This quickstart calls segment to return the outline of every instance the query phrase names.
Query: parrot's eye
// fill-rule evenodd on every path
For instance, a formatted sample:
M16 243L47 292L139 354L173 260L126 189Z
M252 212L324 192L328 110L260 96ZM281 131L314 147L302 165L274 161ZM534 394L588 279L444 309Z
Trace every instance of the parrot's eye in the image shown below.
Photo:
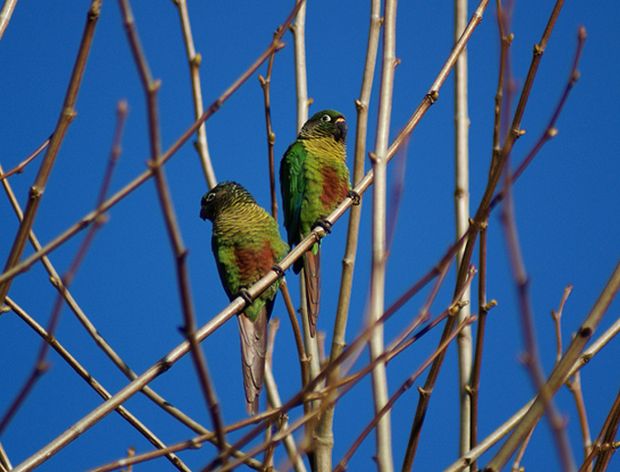
M326 122L330 122L331 120L331 116L326 114L321 117L321 121Z
M208 194L206 198L206 202L210 202L214 200L215 198L215 193L212 193Z

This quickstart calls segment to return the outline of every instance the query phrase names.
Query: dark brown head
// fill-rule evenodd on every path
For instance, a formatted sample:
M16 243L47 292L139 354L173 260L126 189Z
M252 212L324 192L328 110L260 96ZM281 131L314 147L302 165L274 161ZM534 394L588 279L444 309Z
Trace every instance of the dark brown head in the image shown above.
M255 204L256 202L249 192L241 185L235 182L229 181L220 183L203 196L201 200L201 205L200 216L203 220L208 219L212 221L216 218L219 213L235 206L246 204Z
M345 118L342 114L334 110L323 110L313 115L303 126L299 134L299 139L309 139L327 137L333 137L333 139L344 144L347 132L347 126Z

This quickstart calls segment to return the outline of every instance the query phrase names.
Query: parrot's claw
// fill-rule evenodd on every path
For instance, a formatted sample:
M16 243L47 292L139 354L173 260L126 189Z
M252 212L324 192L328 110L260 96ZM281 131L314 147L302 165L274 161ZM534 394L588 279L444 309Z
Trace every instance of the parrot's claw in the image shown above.
M279 277L283 277L284 275L284 270L278 264L274 264L271 268Z
M245 301L246 305L247 306L251 305L253 302L252 298L249 292L246 288L241 288L239 291L238 296L239 296Z
M351 198L352 202L352 205L356 206L360 204L361 200L361 198L360 194L353 190L349 190L348 193L348 197Z
M333 224L327 220L323 218L319 218L314 224L312 228L319 227L323 228L326 233L331 233Z

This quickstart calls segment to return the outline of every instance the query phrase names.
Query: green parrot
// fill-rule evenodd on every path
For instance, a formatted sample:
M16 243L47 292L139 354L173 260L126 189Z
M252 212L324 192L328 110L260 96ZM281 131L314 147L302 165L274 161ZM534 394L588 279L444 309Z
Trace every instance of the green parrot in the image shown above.
M200 215L203 220L208 219L213 222L212 247L222 285L231 301L238 296L244 297L250 304L237 316L240 332L243 375L247 410L253 416L258 410L259 396L264 376L267 335L267 324L272 311L279 284L278 280L252 302L247 295L246 289L256 282L270 270L287 254L289 247L281 238L276 222L254 199L244 187L234 182L222 182L202 197Z
M329 232L331 224L324 220L348 195L359 202L359 196L351 191L348 168L346 164L346 147L345 143L347 131L346 120L342 114L333 110L323 110L313 115L304 125L300 131L295 142L288 147L282 159L280 169L280 180L283 204L284 222L288 236L288 241L291 246L298 244L313 228L317 223ZM319 245L315 244L294 266L294 272L298 273L303 265L311 336L315 335L319 307L320 291L320 262Z

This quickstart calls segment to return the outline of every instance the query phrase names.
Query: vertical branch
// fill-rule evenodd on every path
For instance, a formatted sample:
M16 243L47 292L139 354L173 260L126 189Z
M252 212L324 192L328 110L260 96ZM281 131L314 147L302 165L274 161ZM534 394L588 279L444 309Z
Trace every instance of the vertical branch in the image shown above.
M275 49L269 58L266 76L259 75L258 79L263 90L266 128L268 155L269 183L271 202L271 214L277 223L277 209L278 211L275 184L274 142L276 137L272 127L271 112L270 87L274 60L276 51Z
M305 43L305 30L306 4L305 0L295 0L296 5L300 5L295 21L290 27L294 40L295 73L297 109L297 131L299 131L308 118L308 109L311 101L308 97ZM318 336L312 337L310 333L308 301L306 297L305 276L303 267L299 277L300 289L300 309L304 339L305 351L309 358L309 380L313 379L320 373L320 364L318 342ZM307 414L309 409L318 408L318 401L304 402L304 409ZM306 429L306 434L310 440L314 421L312 421ZM316 385L317 389L321 385Z
M374 76L381 24L380 10L381 6L380 0L371 0L368 39L365 63L359 99L355 101L357 112L357 121L355 141L353 176L353 186L357 185L364 175L364 166L368 125L368 113ZM339 356L346 344L345 338L350 302L361 215L361 201L359 205L353 206L350 211L346 246L342 264L342 270L337 308L333 331L330 355L330 363ZM321 417L316 433L317 439L317 463L326 470L331 470L333 442L333 432L334 406L327 409ZM339 376L339 369L337 366L327 380L328 385L336 382Z
M479 259L478 298L478 308L479 318L477 326L475 351L470 388L471 401L470 448L476 447L478 442L477 438L480 382L482 360L487 314L496 302L487 303L487 247L488 219L484 219L480 226ZM499 69L496 92L494 102L494 114L492 162L494 162L501 148L500 136L502 119L502 113L505 109L503 98L504 79L508 65L508 53L512 38L506 35L505 20L501 0L496 0L496 15L500 42ZM470 469L474 471L478 470L475 458Z
M385 271L386 259L386 171L394 77L396 62L395 52L396 34L396 0L385 0L384 7L383 51L382 68L376 143L373 158L373 168L375 180L373 190L372 256L372 267L369 321L371 324L380 317L384 310ZM393 471L393 463L391 447L391 437L390 414L388 412L382 416L377 425L376 443L376 452L379 469L385 472ZM388 402L386 369L384 363L378 363L372 372L372 379L375 415L379 413ZM383 327L380 323L373 332L369 344L371 360L377 359L384 351Z
M297 131L299 131L308 118L308 109L312 101L308 98L305 44L305 30L306 4L305 0L295 0L297 5L301 4L298 10L294 23L290 28L293 34L294 42L295 72L296 87L297 107Z
M470 122L468 114L468 73L467 52L466 47L457 60L455 67L455 195L456 239L460 238L468 231L469 223L469 128ZM460 429L459 454L464 454L471 446L471 399L469 387L471 381L472 363L472 341L470 325L465 325L457 337L458 367L459 371ZM467 0L454 0L455 13L454 32L454 40L456 43L467 25ZM466 304L458 313L457 320L459 324L471 316L470 304ZM462 262L464 247L457 254L457 269ZM464 299L470 299L469 287L464 294Z
M196 336L196 326L194 310L189 285L189 276L186 263L187 259L187 251L182 241L164 171L159 164L161 157L161 147L157 95L160 85L159 81L153 79L137 33L134 19L128 0L119 0L127 35L146 96L151 154L150 165L153 170L159 199L167 230L176 264L178 285L185 325L184 331L188 341L198 377L214 426L218 441L218 446L222 452L226 450L226 444L223 424L215 391L209 375L207 363Z
M309 359L306 353L300 327L296 315L294 307L287 284L285 279L281 279L280 287L287 311L293 332L296 347L300 363L301 381L302 379L301 385L305 385L309 380Z
M78 53L61 111L47 151L35 180L29 192L29 197L22 221L12 246L4 268L4 272L13 267L19 260L23 252L25 244L32 226L51 171L69 126L76 114L75 107L78 93L84 73L101 7L101 0L92 0L87 14L87 18ZM11 282L11 278L5 282L0 284L0 307L8 293Z
M190 75L194 105L194 115L197 120L204 112L199 69L202 58L200 54L196 53L193 38L186 0L173 0L178 9L185 46L190 69ZM217 183L208 148L206 132L206 127L203 121L197 131L197 139L194 144L199 156L205 178L210 189L214 187Z
M272 357L275 334L279 325L275 320L270 321L268 348L265 367L265 384L268 401L271 407L275 409L280 408L282 404L275 379L272 370ZM291 463L296 472L306 472L305 466L291 434L287 434L284 438L283 442ZM288 423L285 417L279 424L279 431L281 432L287 429Z

